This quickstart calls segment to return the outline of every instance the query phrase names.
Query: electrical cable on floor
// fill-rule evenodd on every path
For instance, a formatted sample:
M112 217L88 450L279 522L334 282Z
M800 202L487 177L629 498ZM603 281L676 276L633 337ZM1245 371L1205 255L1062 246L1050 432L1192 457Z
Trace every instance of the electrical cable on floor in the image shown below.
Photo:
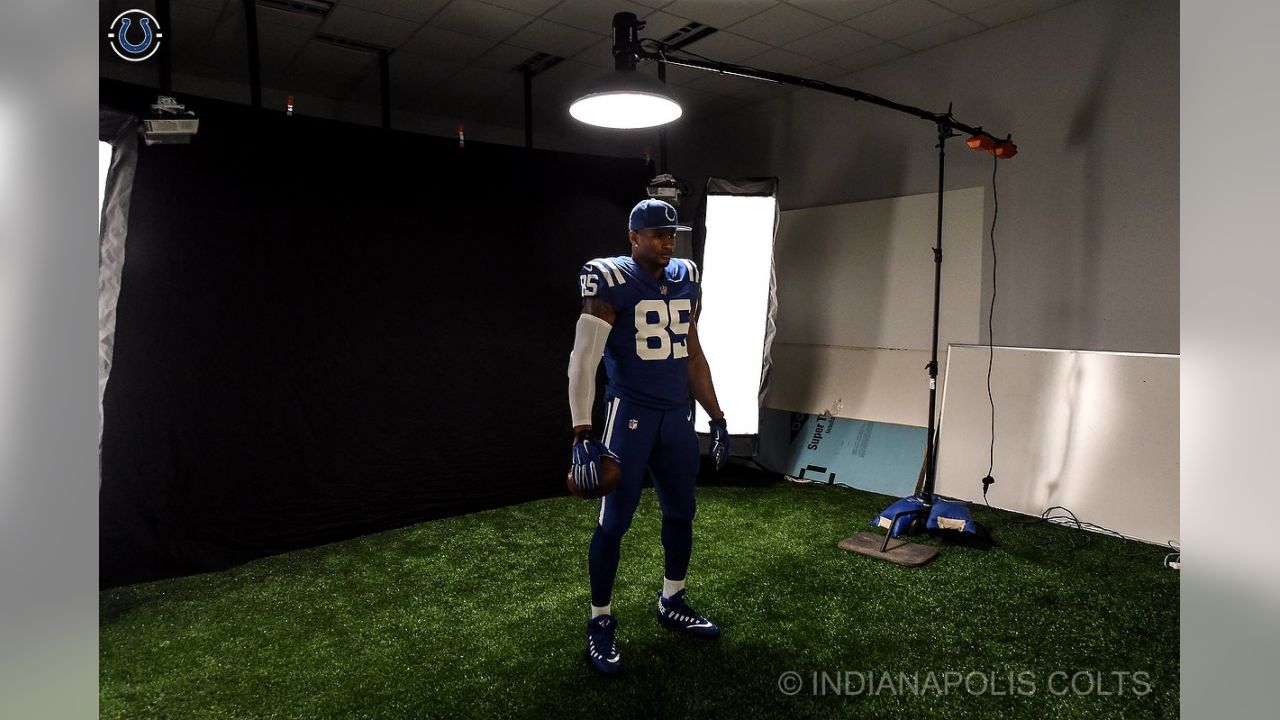
M1119 553L1119 557L1129 558L1138 557L1156 552L1163 552L1167 549L1179 550L1177 542L1171 541L1159 546L1154 546L1098 524L1080 520L1073 511L1063 506L1057 505L1047 508L1039 517L1028 520L1010 521L1007 525L1027 527L1046 525L1064 526L1088 532L1064 536L1069 544L1071 551L1090 546L1099 534L1112 537L1130 543L1134 543L1141 546L1137 551L1125 553ZM1032 545L1040 550L1048 550L1057 542L1057 538L1049 538L1041 541L1033 541ZM1175 552L1165 555L1165 565L1169 564L1168 558L1179 553Z

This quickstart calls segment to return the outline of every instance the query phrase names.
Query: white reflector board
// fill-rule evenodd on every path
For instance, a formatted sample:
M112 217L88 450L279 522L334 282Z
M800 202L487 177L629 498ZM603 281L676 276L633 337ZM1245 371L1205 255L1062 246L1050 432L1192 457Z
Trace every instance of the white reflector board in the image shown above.
M991 385L996 411L993 478L987 499L991 506L1037 516L1055 504L1068 508L1081 520L1154 544L1179 539L1179 355L995 347ZM936 492L982 504L981 482L990 461L991 413L987 392L988 349L984 346L951 345L940 425Z
M698 321L699 339L710 366L718 400L725 414L730 433L736 435L757 435L759 428L759 402L768 318L777 204L775 197L712 195L707 197L705 222L706 232L702 272L702 309ZM709 432L709 416L698 405L695 428L700 432Z

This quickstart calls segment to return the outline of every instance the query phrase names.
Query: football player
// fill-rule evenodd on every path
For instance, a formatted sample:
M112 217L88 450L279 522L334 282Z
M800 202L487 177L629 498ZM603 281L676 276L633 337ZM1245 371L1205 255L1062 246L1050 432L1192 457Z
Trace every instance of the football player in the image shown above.
M657 594L656 619L667 627L702 637L716 637L720 628L686 604L684 585L692 548L695 479L699 468L699 449L692 421L691 395L711 417L710 455L718 471L729 455L729 434L714 390L710 368L697 338L700 269L690 260L673 258L675 231L690 229L679 224L675 207L663 201L651 198L635 205L629 219L630 256L592 259L580 270L579 283L583 303L569 368L569 397L574 429L571 481L592 485L605 476L601 466L607 458L620 464L619 485L602 497L589 552L591 615L587 628L587 652L592 668L609 675L623 666L615 639L617 622L611 610L611 597L619 560L621 538L629 527L639 499L645 474L651 474L662 512L661 535L665 558L663 588ZM605 425L600 433L594 432L591 423L596 370L603 355L608 379L605 400Z

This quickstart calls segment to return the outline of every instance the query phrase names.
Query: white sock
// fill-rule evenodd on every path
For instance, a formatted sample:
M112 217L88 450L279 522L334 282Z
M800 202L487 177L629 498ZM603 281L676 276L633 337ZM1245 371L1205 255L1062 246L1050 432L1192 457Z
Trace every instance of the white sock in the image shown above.
M677 593L685 588L685 580L673 581L664 577L663 582L663 595L664 599L670 599Z
M607 615L611 614L611 604L601 607L595 606L591 606L591 620L603 615Z

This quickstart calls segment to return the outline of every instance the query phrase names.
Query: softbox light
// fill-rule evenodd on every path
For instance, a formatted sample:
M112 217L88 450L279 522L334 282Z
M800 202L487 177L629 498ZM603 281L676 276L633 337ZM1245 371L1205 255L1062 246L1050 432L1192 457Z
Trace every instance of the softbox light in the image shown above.
M777 178L738 180L711 178L707 182L702 263L702 308L698 321L699 339L711 366L717 396L733 436L758 436L760 403L768 377L770 346L774 336L774 317L776 310L773 251L779 215L776 197ZM709 415L698 405L695 426L700 433L709 432ZM735 446L735 456L754 448Z

